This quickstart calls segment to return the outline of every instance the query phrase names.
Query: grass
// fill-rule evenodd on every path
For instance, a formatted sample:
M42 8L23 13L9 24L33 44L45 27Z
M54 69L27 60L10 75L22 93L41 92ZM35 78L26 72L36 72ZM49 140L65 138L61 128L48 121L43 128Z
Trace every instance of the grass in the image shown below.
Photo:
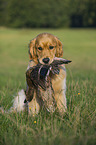
M56 111L54 115L42 110L36 117L30 116L26 113L13 113L9 114L0 112L0 144L3 145L19 145L25 145L29 144L36 145L70 145L96 145L96 29L16 29L0 28L0 105L4 107L5 110L8 110L12 105L12 100L14 95L21 89L26 89L25 74L29 59L28 56L28 42L38 34L44 32L49 32L59 37L62 42L64 46L64 58L72 60L72 63L66 66L67 72L67 89L66 93L68 110L62 118Z

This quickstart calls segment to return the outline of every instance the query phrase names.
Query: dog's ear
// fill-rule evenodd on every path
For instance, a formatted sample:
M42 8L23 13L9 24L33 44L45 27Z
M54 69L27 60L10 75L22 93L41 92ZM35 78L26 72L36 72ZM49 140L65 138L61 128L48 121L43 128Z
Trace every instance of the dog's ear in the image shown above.
M29 56L30 60L34 60L37 61L36 46L35 48L36 37L35 39L34 37L34 39L30 41L29 48Z
M56 47L56 57L63 57L63 47L61 41L56 37L57 46Z

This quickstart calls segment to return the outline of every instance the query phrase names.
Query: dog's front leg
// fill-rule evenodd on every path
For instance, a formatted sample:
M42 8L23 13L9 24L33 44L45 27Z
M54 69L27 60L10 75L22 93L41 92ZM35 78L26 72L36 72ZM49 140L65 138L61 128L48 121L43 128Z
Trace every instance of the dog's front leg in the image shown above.
M52 81L53 89L55 94L55 98L58 110L62 116L64 113L64 111L65 113L67 108L66 99L66 94L65 96L66 88L66 73L65 66L62 66L60 70L59 75L56 75Z
M57 105L58 110L61 115L65 114L63 113L66 112L67 107L66 102L66 98L64 90L60 90L62 91L54 96L58 99L56 99Z
M40 101L38 97L37 99L36 91L34 91L34 95L32 100L29 102L28 103L28 107L29 115L33 115L33 116L39 113L40 107Z

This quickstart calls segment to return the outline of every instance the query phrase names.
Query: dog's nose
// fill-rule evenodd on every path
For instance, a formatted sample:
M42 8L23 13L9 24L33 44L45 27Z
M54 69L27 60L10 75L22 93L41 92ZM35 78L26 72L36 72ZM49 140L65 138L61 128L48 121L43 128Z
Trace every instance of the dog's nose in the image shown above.
M44 58L43 61L46 65L48 63L50 59L48 58Z

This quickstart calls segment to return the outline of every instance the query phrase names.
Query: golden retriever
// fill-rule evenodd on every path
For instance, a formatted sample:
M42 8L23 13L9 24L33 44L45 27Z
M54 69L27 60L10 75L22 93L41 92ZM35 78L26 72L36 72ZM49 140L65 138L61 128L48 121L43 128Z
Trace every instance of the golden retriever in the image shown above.
M50 64L56 59L58 59L58 57L62 57L63 55L62 44L60 40L55 36L51 34L47 33L41 33L43 34L39 34L37 37L30 41L29 48L29 57L30 59L29 64L27 70L31 69L29 68L35 66L39 63L44 64ZM64 63L63 65L60 65L60 69L59 74L54 74L54 76L51 81L52 85L52 89L54 90L54 99L56 103L56 108L54 109L58 109L58 110L61 115L63 115L67 108L66 101L66 94L65 96L66 88L66 71ZM23 89L17 93L19 94L14 98L13 103L13 105L8 112L16 111L19 112L24 111L26 107L27 108L30 115L34 115L33 116L39 113L40 109L42 106L42 102L40 98L38 97L36 89L34 92L33 99L30 101L25 103L25 101L27 97L25 92ZM45 91L41 89L42 90L40 90L43 97L44 98L46 91ZM0 110L3 112L4 112L4 110L1 106ZM53 103L53 101L51 104L52 107ZM49 105L50 111L51 109ZM28 89L28 84L27 87Z
M63 55L62 44L60 40L58 38L51 34L47 33L41 33L43 34L39 34L37 37L30 41L29 48L29 55L30 59L28 69L31 67L35 66L40 62L42 64L51 64L53 61L55 57L62 57ZM60 114L64 114L64 111L65 113L67 107L66 102L66 98L65 94L66 88L66 74L65 65L62 65L60 68L60 70L59 75L55 74L54 78L52 80L52 84L55 96L54 97L56 101L57 107L60 113ZM39 111L41 107L41 103L39 98L38 98L36 93L34 93L33 99L28 104L29 109L29 113L34 115L39 113Z

